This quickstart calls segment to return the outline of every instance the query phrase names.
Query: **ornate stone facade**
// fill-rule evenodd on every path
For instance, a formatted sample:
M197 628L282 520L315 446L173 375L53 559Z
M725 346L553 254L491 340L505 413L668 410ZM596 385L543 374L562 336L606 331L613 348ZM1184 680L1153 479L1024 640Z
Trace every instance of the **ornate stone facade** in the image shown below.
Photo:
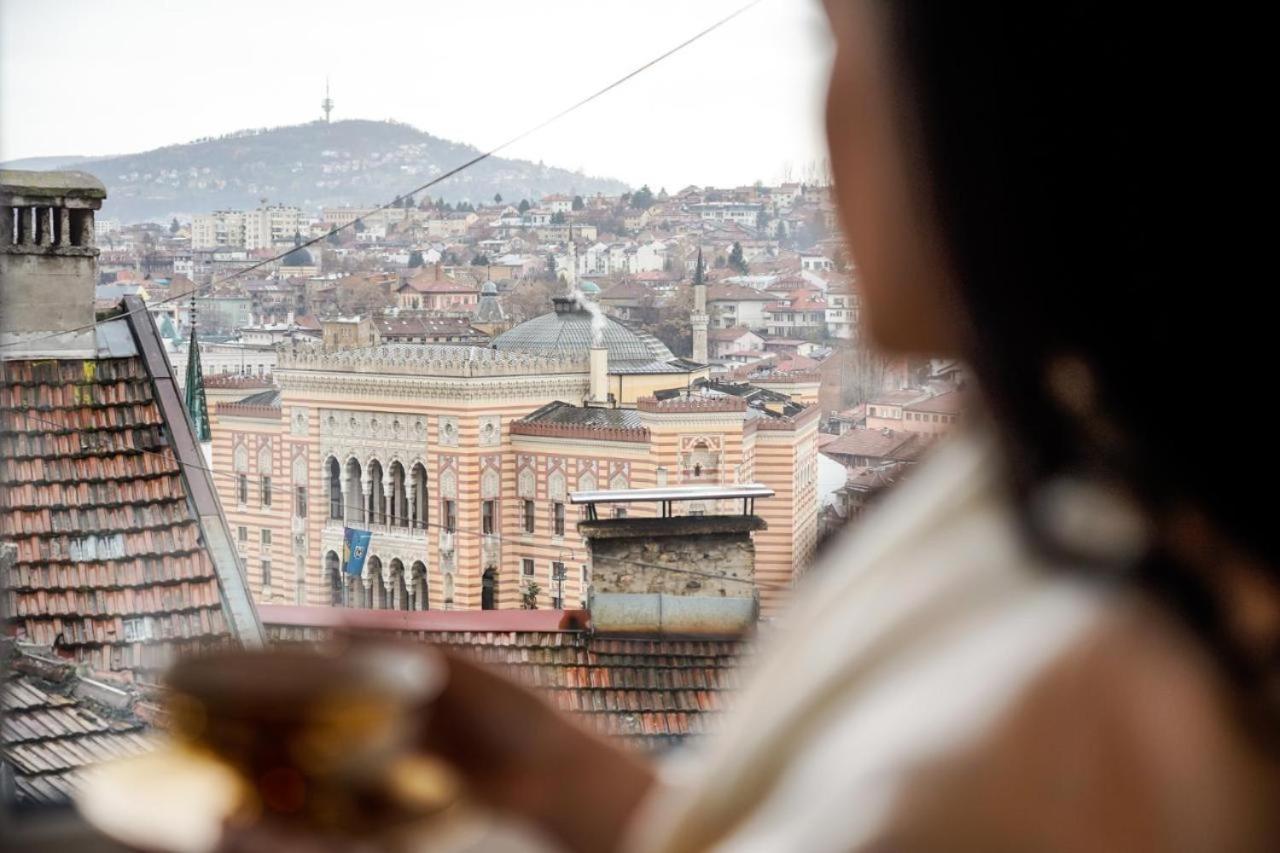
M816 454L816 411L794 416L766 434L758 428L784 419L762 416L734 398L643 401L630 414L551 424L528 417L557 400L573 408L589 393L586 359L525 356L464 346L388 345L363 351L329 352L299 347L282 353L276 377L281 389L280 406L219 405L214 418L214 468L246 476L250 495L241 502L235 477L218 478L231 525L247 529L241 549L252 586L263 600L406 609L519 608L534 584L539 607L582 605L590 582L590 562L569 496L574 491L762 480L780 495L757 506L770 528L755 534L759 573L781 587L800 563L809 526L816 532L816 492L804 492L810 455ZM356 579L341 573L343 527L367 528L373 534L363 574ZM269 468L277 495L263 506L255 491L263 469ZM618 505L617 514L647 512Z

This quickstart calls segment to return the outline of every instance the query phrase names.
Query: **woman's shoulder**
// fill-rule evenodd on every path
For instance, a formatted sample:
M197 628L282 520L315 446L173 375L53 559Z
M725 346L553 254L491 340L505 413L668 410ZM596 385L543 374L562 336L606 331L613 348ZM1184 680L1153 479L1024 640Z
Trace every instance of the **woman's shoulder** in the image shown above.
M907 778L879 841L894 849L1175 850L1185 851L1278 849L1276 768L1266 766L1237 721L1229 690L1199 647L1158 609L1132 600L1118 599L1085 631L1030 680L983 735L966 746L921 765Z

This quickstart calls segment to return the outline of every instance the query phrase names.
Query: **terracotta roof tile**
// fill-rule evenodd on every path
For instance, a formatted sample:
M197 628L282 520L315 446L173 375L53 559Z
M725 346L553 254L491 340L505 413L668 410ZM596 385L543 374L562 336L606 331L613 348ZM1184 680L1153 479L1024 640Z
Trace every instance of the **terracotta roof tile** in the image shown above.
M72 360L7 361L0 365L0 538L16 546L16 562L7 570L4 597L11 628L21 637L122 679L152 680L177 649L216 644L230 636L221 612L216 570L202 543L199 522L192 510L149 374L140 357Z
M747 651L744 642L723 640L629 639L598 637L581 630L540 631L518 630L473 631L449 630L401 630L402 634L430 643L444 645L497 668L544 695L553 706L572 715L598 733L642 750L663 750L712 729L739 684L738 667ZM310 641L326 636L331 613L317 613L310 624L303 613L317 608L283 608L264 606L260 612L272 638L285 641ZM439 614L413 614L426 622Z

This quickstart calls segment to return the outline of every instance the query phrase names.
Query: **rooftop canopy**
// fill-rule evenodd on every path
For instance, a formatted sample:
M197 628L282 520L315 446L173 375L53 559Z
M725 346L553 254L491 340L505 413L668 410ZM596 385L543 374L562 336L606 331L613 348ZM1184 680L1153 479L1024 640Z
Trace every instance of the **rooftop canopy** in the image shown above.
M743 501L743 513L748 514L752 511L755 499L772 497L775 493L773 489L761 484L744 484L731 486L685 486L638 489L581 491L569 493L570 503L587 505L589 518L594 518L596 504L615 503L657 502L662 504L664 517L671 515L671 504L677 501L694 501L739 499Z

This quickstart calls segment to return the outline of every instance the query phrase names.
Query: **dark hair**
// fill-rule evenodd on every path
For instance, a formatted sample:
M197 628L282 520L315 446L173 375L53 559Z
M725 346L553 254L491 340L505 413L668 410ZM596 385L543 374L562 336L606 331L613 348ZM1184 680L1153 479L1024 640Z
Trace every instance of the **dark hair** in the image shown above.
M1214 42L1205 13L1185 22L1171 6L1152 12L1092 3L964 3L890 0L881 4L902 83L904 122L919 147L917 173L941 227L973 342L970 357L1005 443L1014 486L1024 499L1056 475L1086 475L1124 484L1153 519L1174 507L1192 506L1279 578L1280 550L1270 503L1257 493L1274 482L1266 431L1237 426L1238 409L1264 406L1269 316L1249 265L1243 209L1222 201L1256 165L1241 146L1230 92L1248 82L1202 48ZM1231 641L1214 592L1200 575L1155 547L1124 572L1165 601L1204 641L1231 675L1253 685L1266 673ZM1093 413L1072 412L1050 389L1049 370L1065 356L1084 364L1095 388ZM1225 428L1204 422L1214 404L1229 407ZM1179 38L1183 27L1200 29L1195 38Z

